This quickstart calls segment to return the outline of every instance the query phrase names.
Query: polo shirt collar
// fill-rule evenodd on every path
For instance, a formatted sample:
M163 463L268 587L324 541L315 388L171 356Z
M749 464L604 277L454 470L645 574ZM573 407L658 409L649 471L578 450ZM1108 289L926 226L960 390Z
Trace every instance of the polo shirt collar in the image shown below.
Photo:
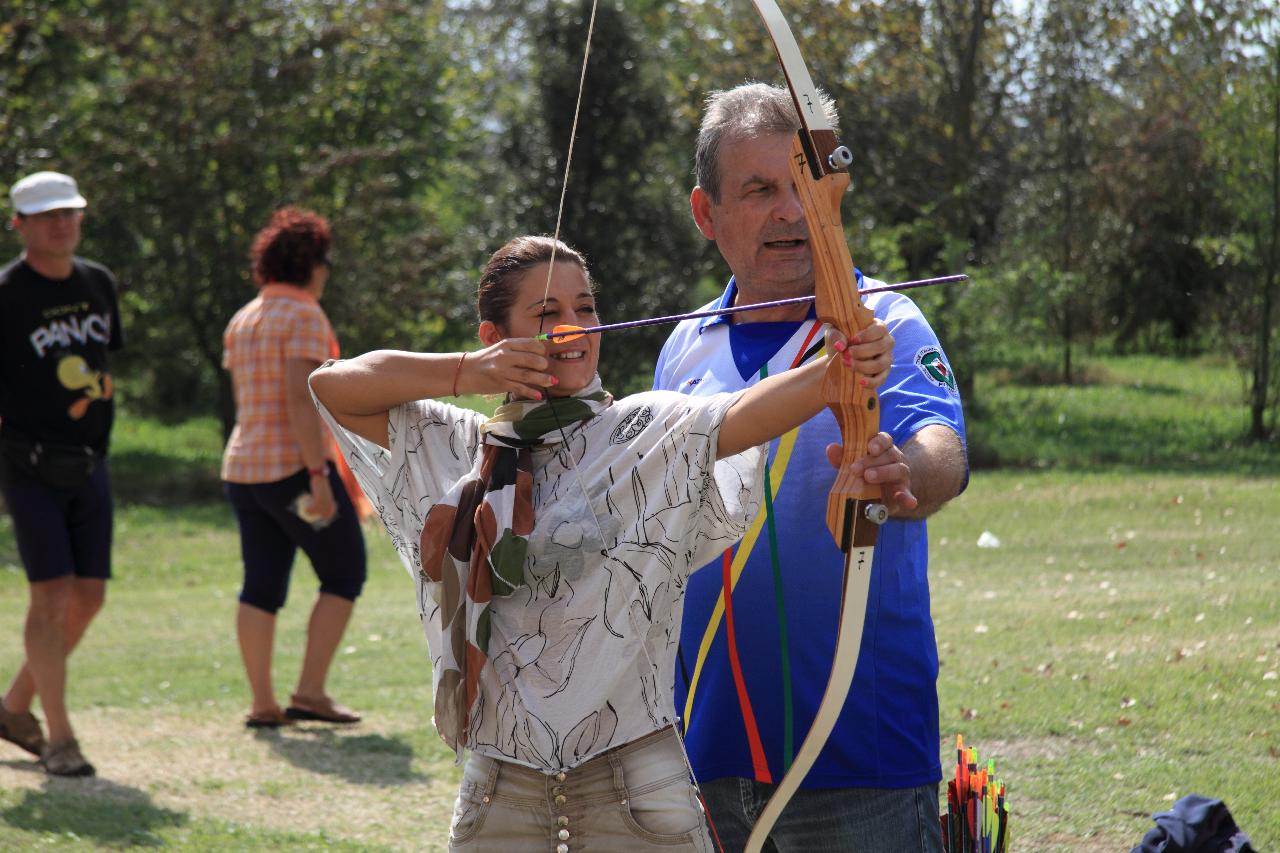
M736 298L737 290L736 277L731 276L726 289L717 303L710 307L715 310L733 307ZM700 334L708 328L718 324L731 324L732 315L721 315L704 318L699 322L698 333ZM857 285L860 291L863 286L863 275L860 270L855 267L854 272ZM805 319L810 320L816 318L816 307L810 304Z

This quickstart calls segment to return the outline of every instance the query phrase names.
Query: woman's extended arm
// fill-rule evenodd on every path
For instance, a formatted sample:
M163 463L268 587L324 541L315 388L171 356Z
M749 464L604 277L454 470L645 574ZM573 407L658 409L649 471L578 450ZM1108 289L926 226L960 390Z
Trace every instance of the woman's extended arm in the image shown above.
M327 363L311 374L310 384L316 396L343 427L384 447L388 447L387 414L390 409L409 401L463 394L511 393L537 399L543 389L556 381L547 372L546 343L512 337L473 353L418 353L388 350L373 351L353 359Z
M802 367L767 377L741 393L724 417L719 434L717 456L722 458L736 454L777 437L817 415L827 405L822 397L822 381L830 360L821 357ZM891 366L894 341L882 321L877 320L852 339L842 353L831 357L844 359L848 368L858 371L873 389L883 383ZM828 339L828 350L839 352L844 340L831 334Z

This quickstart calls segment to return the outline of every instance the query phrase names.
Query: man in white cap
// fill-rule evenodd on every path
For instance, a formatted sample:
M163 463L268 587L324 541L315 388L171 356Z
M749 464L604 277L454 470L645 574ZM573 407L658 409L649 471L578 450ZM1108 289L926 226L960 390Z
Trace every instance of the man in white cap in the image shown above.
M15 183L9 192L15 209L12 226L24 243L22 255L0 269L0 488L12 518L18 547L29 580L30 596L23 636L27 657L0 701L0 738L37 755L48 774L72 776L93 775L94 767L83 757L71 726L65 703L67 658L102 605L110 569L112 501L105 458L113 416L113 389L107 353L122 346L115 280L105 267L75 256L86 202L72 177L54 172L37 172ZM30 708L38 695L48 728L47 740Z

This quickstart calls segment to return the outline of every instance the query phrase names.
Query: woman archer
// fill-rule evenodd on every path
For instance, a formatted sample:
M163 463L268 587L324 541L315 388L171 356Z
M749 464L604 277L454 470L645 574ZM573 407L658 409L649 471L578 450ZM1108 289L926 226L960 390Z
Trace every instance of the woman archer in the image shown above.
M418 585L418 604L432 658L435 728L466 764L450 833L450 850L567 851L586 841L596 850L711 850L710 841L674 724L673 677L685 579L742 536L760 504L765 443L822 411L821 385L827 358L770 378L735 394L695 398L671 392L648 392L614 400L596 375L601 335L587 334L566 343L534 340L555 325L597 326L594 288L582 255L547 237L519 237L497 250L483 272L477 295L482 350L472 353L372 352L351 360L327 363L311 375L311 387L346 456ZM829 332L829 347L872 388L883 381L890 365L893 340L879 321L849 340ZM453 394L507 394L492 419L439 400Z

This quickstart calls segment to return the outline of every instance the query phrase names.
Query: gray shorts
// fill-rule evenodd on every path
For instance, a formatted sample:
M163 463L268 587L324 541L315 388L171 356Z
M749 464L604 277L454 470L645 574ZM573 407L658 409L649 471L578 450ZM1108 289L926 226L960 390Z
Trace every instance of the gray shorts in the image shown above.
M604 753L575 768L554 775L472 753L467 760L451 826L449 846L450 851L494 851L498 853L567 853L579 850L608 851L712 851L704 816L691 783L682 748L673 729L666 728Z

